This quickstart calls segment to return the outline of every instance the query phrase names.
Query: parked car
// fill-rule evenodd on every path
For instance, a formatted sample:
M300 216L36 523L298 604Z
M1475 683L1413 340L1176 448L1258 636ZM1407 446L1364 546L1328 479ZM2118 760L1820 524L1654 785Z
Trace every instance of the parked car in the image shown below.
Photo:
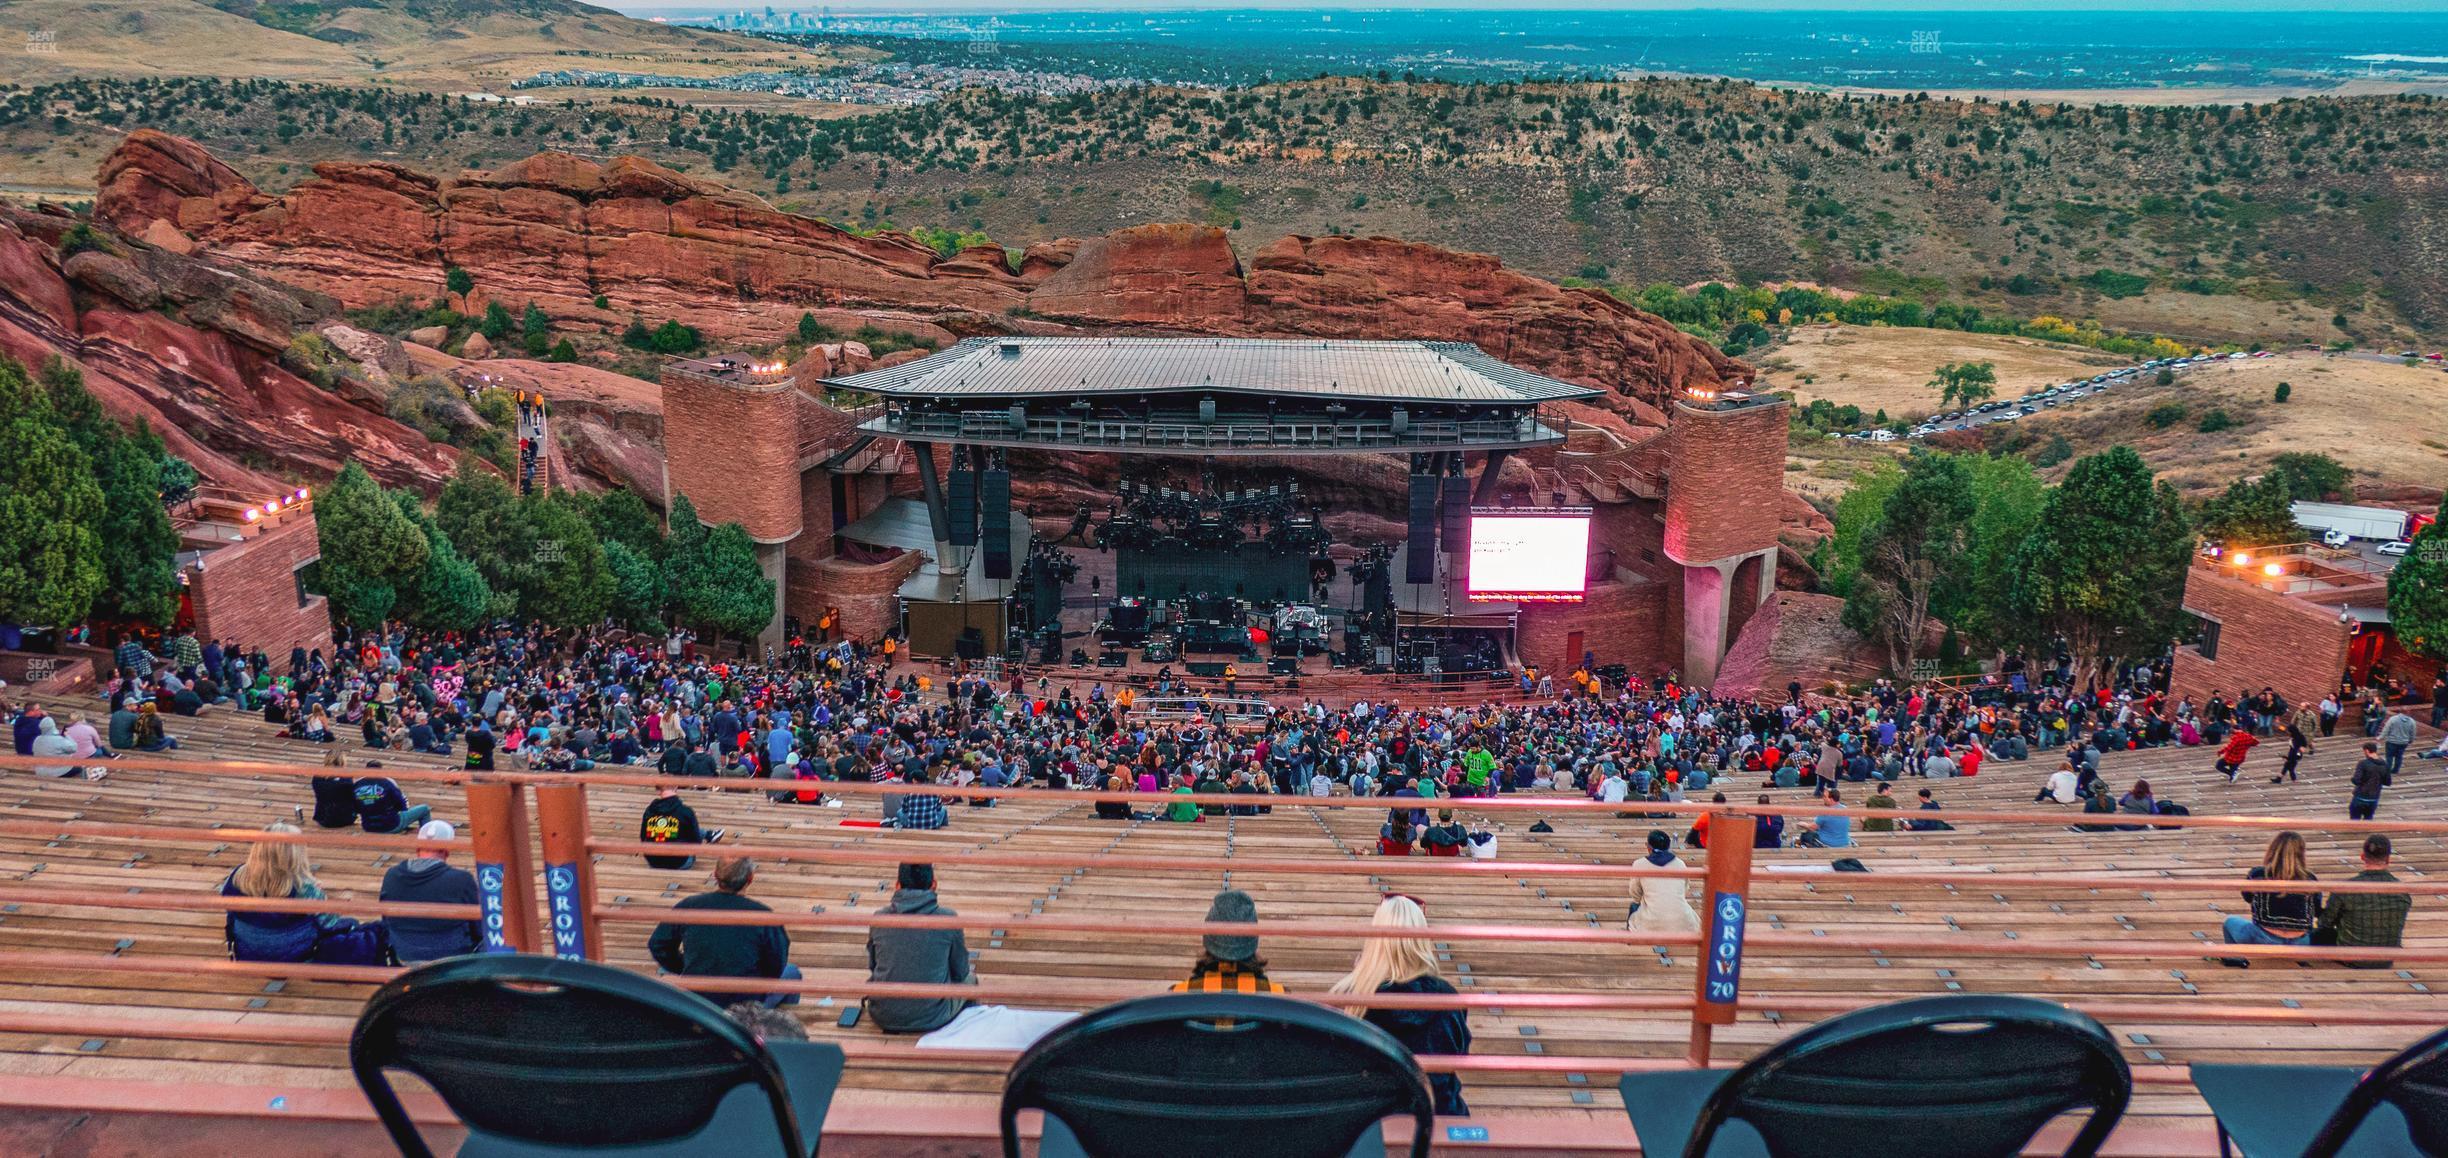
M2410 541L2398 540L2381 544L2377 549L2378 553L2384 556L2397 557L2403 557L2409 554L2411 546Z
M1868 436L1871 441L1883 443L1895 441L1897 436L1892 430L1884 429L1870 431Z

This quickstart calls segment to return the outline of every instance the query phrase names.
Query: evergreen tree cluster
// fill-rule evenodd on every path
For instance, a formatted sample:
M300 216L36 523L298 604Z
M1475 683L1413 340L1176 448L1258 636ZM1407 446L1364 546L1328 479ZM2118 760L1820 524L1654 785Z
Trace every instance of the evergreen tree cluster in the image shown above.
M394 619L433 629L469 629L494 620L515 619L565 627L593 626L609 620L641 630L676 622L727 635L751 635L771 622L775 591L756 561L754 544L736 524L706 527L684 495L675 500L669 536L657 515L634 493L622 488L596 497L557 490L518 495L503 477L466 466L445 485L429 514L413 491L385 489L353 462L315 496L322 552L317 581L338 621L366 627Z
M76 624L92 616L165 625L176 617L180 599L176 561L179 539L164 507L164 488L193 478L191 467L172 457L148 427L124 428L104 413L75 366L53 357L36 375L14 359L0 357L0 622L47 626Z

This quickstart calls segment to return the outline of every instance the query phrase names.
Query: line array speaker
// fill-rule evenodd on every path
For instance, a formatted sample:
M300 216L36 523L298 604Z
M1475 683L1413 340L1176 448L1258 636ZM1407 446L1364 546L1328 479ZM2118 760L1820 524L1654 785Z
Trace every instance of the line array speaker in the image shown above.
M972 547L978 544L977 485L977 471L963 469L955 469L949 472L945 493L949 512L950 543L957 547Z
M983 574L987 579L1004 580L1012 578L1013 566L1011 535L1011 479L1008 470L990 469L979 474L980 542L983 549Z

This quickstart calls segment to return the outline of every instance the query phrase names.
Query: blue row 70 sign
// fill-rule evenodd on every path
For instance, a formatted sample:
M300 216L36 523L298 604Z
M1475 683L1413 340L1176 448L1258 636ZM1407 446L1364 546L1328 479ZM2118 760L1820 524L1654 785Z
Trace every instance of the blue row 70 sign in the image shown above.
M1736 893L1718 892L1712 901L1710 932L1706 948L1704 1002L1719 1005L1732 1005L1737 1002L1746 913L1745 899Z

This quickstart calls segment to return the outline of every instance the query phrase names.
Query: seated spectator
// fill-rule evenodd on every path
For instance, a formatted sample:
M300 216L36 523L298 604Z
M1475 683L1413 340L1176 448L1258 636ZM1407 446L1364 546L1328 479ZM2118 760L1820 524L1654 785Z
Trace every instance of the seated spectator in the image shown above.
M431 805L409 805L396 782L385 776L368 776L355 779L352 790L361 827L368 833L385 834L414 831L431 817ZM381 765L377 762L368 762L366 769L380 771Z
M315 703L295 727L299 738L318 743L333 743L336 739L330 717L321 703Z
M639 840L644 843L669 844L695 844L717 842L725 832L721 829L702 830L693 811L681 798L677 787L666 785L659 788L656 796L645 809L641 820ZM649 855L644 858L649 867L665 870L684 870L694 867L696 856L663 856Z
M1687 880L1680 878L1635 875L1629 878L1630 903L1626 928L1636 932L1681 933L1696 932L1699 928L1698 915L1689 901ZM1658 870L1677 871L1689 866L1672 851L1672 838L1663 830L1653 830L1647 837L1648 853L1632 866L1637 870L1647 866Z
M2315 921L2310 940L2311 944L2341 947L2400 947L2403 929L2411 904L2410 894L2398 893L2339 892L2330 894ZM2362 848L2362 871L2348 880L2355 882L2399 880L2388 870L2393 850L2389 837L2376 833L2366 838ZM2362 969L2389 969L2394 962L2359 960L2339 962L2347 967Z
M1865 810L1891 811L1900 807L1891 793L1891 784L1880 782L1873 793L1865 802ZM1882 816L1874 816L1864 819L1863 826L1864 832L1891 832L1895 830L1896 820Z
M921 792L901 796L891 827L907 830L938 830L948 826L948 814L941 797L934 794ZM925 785L929 783L929 772L923 767L911 769L908 782L914 785Z
M455 828L445 820L423 821L416 834L420 841L432 842L418 849L419 856L393 866L384 875L379 896L382 902L398 902L477 905L479 899L475 878L469 871L448 865L446 845L455 837ZM476 952L481 943L481 922L471 919L391 917L385 920L395 958L405 966Z
M923 984L976 983L962 929L908 928L878 926L871 928L867 946L870 982ZM929 1032L950 1023L970 1002L961 998L867 998L864 1005L879 1029L888 1034L913 1034ZM938 904L934 869L928 864L900 864L894 895L876 915L953 916L957 913Z
M234 961L370 965L382 963L389 952L382 922L362 924L342 915L233 910L226 915L224 933ZM320 901L326 896L311 873L305 847L289 840L252 842L247 860L226 878L220 890L223 896ZM267 834L298 834L301 830L293 824L278 821L266 827Z
M1100 800L1094 804L1094 815L1099 819L1133 820L1133 810L1130 802L1121 800ZM1109 792L1129 792L1134 790L1132 784L1118 768L1104 781L1103 790Z
M1755 816L1753 842L1755 848L1781 848L1785 824L1782 815L1760 814ZM1756 802L1760 805L1769 805L1773 802L1768 795L1762 794Z
M665 972L684 976L754 978L798 980L802 973L789 960L789 935L780 925L741 925L681 924L668 922L657 925L649 939L649 954ZM719 860L714 875L717 890L684 899L674 907L680 910L771 912L767 906L744 895L756 875L754 862L744 857ZM766 995L757 1000L769 1008L797 1004L800 996L792 991Z
M1380 856L1409 856L1413 854L1413 835L1407 816L1399 816L1382 826L1378 845Z
M408 743L410 750L421 753L445 756L451 755L451 750L426 713L419 712L414 717L407 730Z
M139 706L133 728L133 746L139 750L153 752L178 749L179 744L175 738L166 734L160 715L154 705L146 703Z
M1851 847L1851 818L1845 814L1838 789L1831 788L1826 791L1825 804L1832 810L1817 817L1814 823L1805 825L1797 842L1807 847L1838 848Z
M71 714L70 722L61 732L75 745L75 753L79 759L116 759L116 753L104 746L99 733L83 713Z
M1438 823L1431 826L1421 834L1421 846L1428 856L1450 857L1462 855L1462 847L1468 840L1468 830L1454 821L1451 810L1439 810Z
M1193 966L1191 976L1171 986L1174 992L1224 992L1254 994L1285 992L1282 986L1265 976L1265 962L1257 956L1259 937L1210 933L1202 938L1202 953ZM1257 915L1254 901L1244 890L1227 889L1217 893L1205 918L1208 923L1256 923Z
M1486 831L1474 831L1469 833L1466 851L1470 859L1479 860L1495 860L1498 854L1498 843L1493 833Z
M1914 819L1905 822L1908 829L1912 831L1950 831L1954 827L1946 821L1935 819ZM1931 789L1923 788L1918 791L1919 802L1917 812L1932 813L1941 811L1941 806L1935 799Z
M2069 759L2052 773L2032 802L2053 802L2061 804L2071 804L2080 801L2079 779Z
M24 756L33 754L33 743L40 733L41 725L50 718L39 705L28 705L12 722L14 755Z
M358 823L358 807L355 792L356 779L346 774L343 756L336 750L328 753L324 763L327 768L343 770L338 774L313 777L310 783L314 799L313 820L321 828L342 828Z
M77 745L59 731L56 718L46 715L39 719L29 755L39 757L75 757ZM38 765L33 769L40 777L63 778L78 775L78 766L72 764ZM98 768L86 773L89 779L101 779L103 774Z
M2248 891L2243 894L2252 915L2227 917L2223 927L2223 940L2228 944L2296 946L2306 943L2321 905L2318 892L2274 892ZM2317 879L2307 866L2304 839L2294 831L2282 831L2270 839L2262 863L2249 870L2247 879L2282 881L2309 881ZM2242 958L2221 958L2220 963L2233 968L2250 968L2250 960Z
M2130 791L2117 801L2117 812L2124 814L2156 815L2158 811L2157 802L2153 796L2151 787L2147 779L2137 779ZM2144 826L2119 826L2124 830L2137 830Z
M1955 778L1958 774L1958 765L1945 749L1939 749L1931 754L1924 762L1921 774L1926 778Z
M1334 982L1328 992L1338 995L1390 993L1452 995L1458 991L1439 975L1435 946L1424 933L1428 925L1422 907L1410 897L1397 895L1382 899L1371 921L1374 926L1421 930L1420 936L1405 938L1372 938L1365 941L1350 973ZM1395 1009L1347 1005L1344 1010L1384 1030L1416 1055L1468 1055L1472 1043L1465 1009ZM1428 1079L1438 1115L1467 1116L1470 1112L1463 1098L1458 1077L1450 1073L1432 1073Z
M138 715L133 706L123 701L114 707L108 719L109 747L121 751L134 750L136 746L135 731Z

